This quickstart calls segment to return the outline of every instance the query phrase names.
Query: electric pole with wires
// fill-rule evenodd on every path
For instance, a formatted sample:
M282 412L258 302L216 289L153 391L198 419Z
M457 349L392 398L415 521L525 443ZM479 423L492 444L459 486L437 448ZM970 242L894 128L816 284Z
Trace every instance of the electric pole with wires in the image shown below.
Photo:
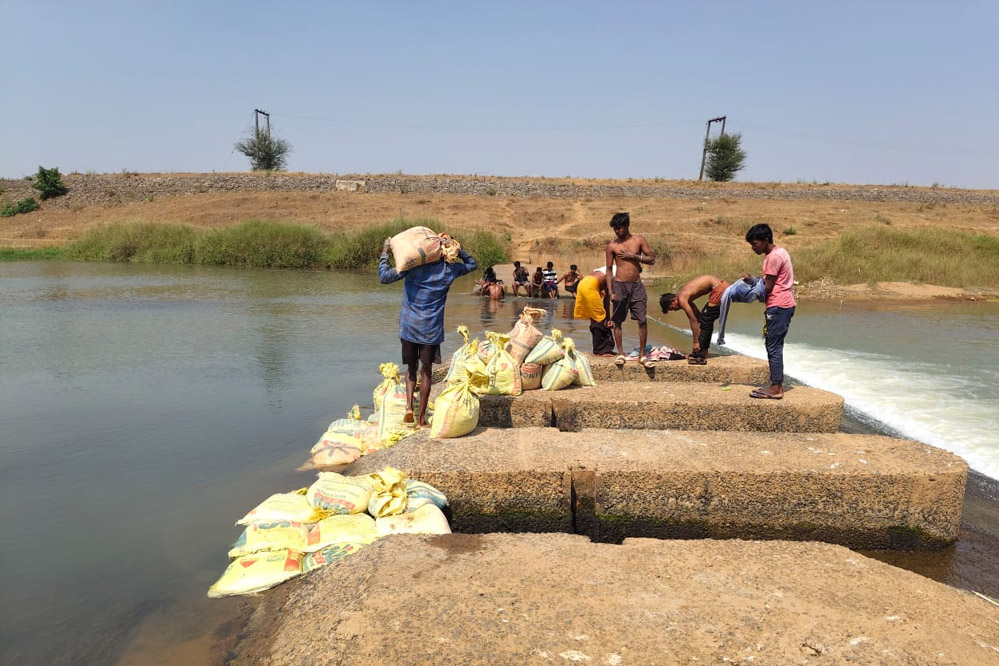
M712 123L721 122L721 129L720 136L724 136L725 129L726 115L708 120L706 124L706 134L702 151L702 158L698 180L699 181L703 180L704 171L708 149L708 144L710 133L710 127Z

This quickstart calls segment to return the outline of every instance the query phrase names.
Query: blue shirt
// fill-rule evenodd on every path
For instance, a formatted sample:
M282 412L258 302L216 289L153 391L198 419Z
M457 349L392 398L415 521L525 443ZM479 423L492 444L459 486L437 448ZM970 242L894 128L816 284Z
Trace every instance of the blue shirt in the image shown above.
M457 278L477 269L477 262L463 249L458 254L460 262L448 263L443 260L415 267L401 273L389 264L388 253L382 253L379 264L379 279L382 284L389 284L404 278L404 292L399 324L399 339L419 344L433 345L442 343L444 339L444 311L447 294L452 282Z

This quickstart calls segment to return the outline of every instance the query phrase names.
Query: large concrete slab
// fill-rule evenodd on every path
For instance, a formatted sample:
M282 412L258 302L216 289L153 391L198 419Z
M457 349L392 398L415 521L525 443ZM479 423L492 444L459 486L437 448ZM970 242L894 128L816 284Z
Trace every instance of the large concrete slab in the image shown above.
M421 537L413 535L387 537L328 567L266 594L229 663L295 666L413 664L610 664L615 665L760 664L999 665L999 609L974 596L830 544L785 542L626 540L623 545L597 544L572 535L449 535Z
M745 384L761 386L769 384L769 367L766 361L741 355L711 356L706 365L689 365L686 360L670 361L658 361L652 369L646 369L636 362L629 361L622 367L615 366L613 357L598 357L587 354L597 383L611 381L697 382Z
M539 390L527 391L519 396L481 396L479 424L486 427L535 427L554 426L565 431L576 431L586 428L712 430L778 432L837 432L840 428L843 412L843 398L836 394L808 387L794 387L786 391L784 400L758 400L749 396L752 387L739 385L723 386L700 382L603 382L594 387L572 387L554 392ZM443 388L436 385L434 396Z
M618 541L626 536L750 538L820 540L862 548L939 548L957 539L967 471L967 463L950 453L917 442L873 435L670 431L629 431L590 429L571 434L550 428L480 429L463 438L431 441L424 431L391 448L371 453L349 467L345 473L359 476L391 465L441 489L449 498L456 531L573 531L606 541Z

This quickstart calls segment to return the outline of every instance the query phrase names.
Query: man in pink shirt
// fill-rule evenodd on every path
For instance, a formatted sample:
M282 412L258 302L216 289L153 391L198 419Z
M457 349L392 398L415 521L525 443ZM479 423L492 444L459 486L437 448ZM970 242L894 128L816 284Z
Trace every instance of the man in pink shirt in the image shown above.
M792 290L794 280L792 263L789 254L785 248L775 245L771 228L765 224L756 224L747 232L746 239L755 253L764 255L763 272L766 293L764 335L770 371L770 387L758 387L750 394L752 398L767 399L783 399L783 350L784 342L796 305Z

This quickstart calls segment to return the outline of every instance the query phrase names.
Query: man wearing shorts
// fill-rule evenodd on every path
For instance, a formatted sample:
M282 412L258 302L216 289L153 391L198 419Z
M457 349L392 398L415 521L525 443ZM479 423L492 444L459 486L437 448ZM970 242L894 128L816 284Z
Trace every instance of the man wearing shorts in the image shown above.
M527 269L522 267L520 261L514 261L513 284L513 290L514 296L519 296L519 288L523 288L525 296L529 296L530 295L528 286L529 276Z
M421 265L400 273L389 262L390 239L385 240L379 263L379 279L382 284L389 284L404 278L403 298L399 324L399 333L402 349L402 362L407 368L406 381L407 401L404 422L414 423L413 406L415 388L419 374L420 397L418 417L416 423L418 428L427 427L426 410L430 395L432 363L441 364L440 346L444 339L444 309L449 288L455 279L478 268L477 262L462 248L458 254L458 260L454 263L449 263L442 259L436 262Z
M640 276L642 264L651 265L655 264L655 255L645 238L630 233L630 217L627 212L615 214L609 223L617 237L606 246L606 271L605 278L608 292L611 296L611 310L610 325L613 329L618 355L614 363L622 367L627 360L623 348L622 325L629 312L639 325L639 361L646 369L655 366L645 355L647 336L647 295Z
M660 296L660 306L664 314L670 311L683 310L688 317L693 339L693 353L687 358L690 364L705 365L715 322L719 318L721 299L729 283L711 275L701 275L688 282L676 294L667 293ZM708 294L708 300L703 310L700 310L694 300Z
M576 264L571 264L569 270L559 278L559 282L562 282L567 292L575 295L577 290L578 283L581 281L582 277L578 272Z

